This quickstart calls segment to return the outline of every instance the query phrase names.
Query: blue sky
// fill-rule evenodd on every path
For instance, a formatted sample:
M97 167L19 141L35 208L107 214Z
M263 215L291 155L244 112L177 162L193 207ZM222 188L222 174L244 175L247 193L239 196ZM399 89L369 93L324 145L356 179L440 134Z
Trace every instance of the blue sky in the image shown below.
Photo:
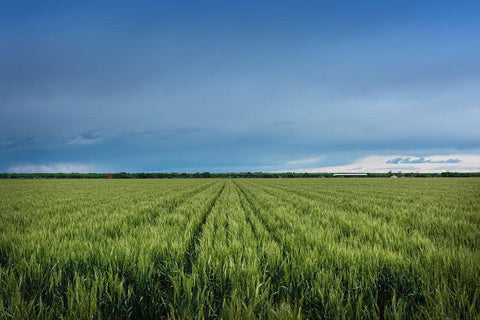
M180 1L2 1L0 8L0 172L52 172L180 171L184 172L277 171L382 171L391 169L409 171L480 171L480 12L480 3L476 1L245 1L234 3L227 1L184 2Z

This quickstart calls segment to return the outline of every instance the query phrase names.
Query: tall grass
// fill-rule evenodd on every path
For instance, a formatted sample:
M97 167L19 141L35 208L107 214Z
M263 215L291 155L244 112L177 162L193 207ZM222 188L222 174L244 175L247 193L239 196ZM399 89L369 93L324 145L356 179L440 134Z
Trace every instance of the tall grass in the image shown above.
M362 318L479 319L480 312L480 179L286 179L186 180L30 180L0 181L0 319L149 319L165 317L171 319L202 318L270 318L275 319Z

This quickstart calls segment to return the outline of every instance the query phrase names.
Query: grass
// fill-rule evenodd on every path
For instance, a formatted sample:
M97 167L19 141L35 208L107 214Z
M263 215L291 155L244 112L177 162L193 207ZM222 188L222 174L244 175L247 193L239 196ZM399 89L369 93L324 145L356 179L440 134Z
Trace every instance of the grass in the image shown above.
M475 178L379 179L253 179L135 180L0 180L0 319L104 319L265 318L278 319L359 318L480 319L480 180Z

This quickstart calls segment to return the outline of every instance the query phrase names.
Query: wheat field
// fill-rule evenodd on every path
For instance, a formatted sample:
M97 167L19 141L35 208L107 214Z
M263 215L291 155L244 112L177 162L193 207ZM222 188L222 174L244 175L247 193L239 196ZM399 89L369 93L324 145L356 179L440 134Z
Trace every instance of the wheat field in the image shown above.
M319 179L175 179L77 180L0 180L0 319L352 319L480 319L480 178L373 179Z

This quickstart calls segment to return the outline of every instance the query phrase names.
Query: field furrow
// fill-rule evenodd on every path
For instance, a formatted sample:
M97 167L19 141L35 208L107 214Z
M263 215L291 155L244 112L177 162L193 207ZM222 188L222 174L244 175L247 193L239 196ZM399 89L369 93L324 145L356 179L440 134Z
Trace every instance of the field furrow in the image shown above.
M280 245L282 244L281 237L274 231L273 227L269 226L264 217L259 213L259 209L256 207L255 202L251 200L251 199L243 189L237 183L236 185L241 194L241 199L246 200L241 202L244 208L248 208L247 210L252 213L252 218L258 221L262 229L267 231L269 235L273 239Z
M192 273L192 264L196 259L198 255L198 251L197 247L199 243L205 223L208 217L215 205L218 199L221 195L225 187L225 182L221 189L211 201L204 214L202 215L200 223L194 227L191 237L188 241L187 250L185 253L185 258L184 270L188 273Z

